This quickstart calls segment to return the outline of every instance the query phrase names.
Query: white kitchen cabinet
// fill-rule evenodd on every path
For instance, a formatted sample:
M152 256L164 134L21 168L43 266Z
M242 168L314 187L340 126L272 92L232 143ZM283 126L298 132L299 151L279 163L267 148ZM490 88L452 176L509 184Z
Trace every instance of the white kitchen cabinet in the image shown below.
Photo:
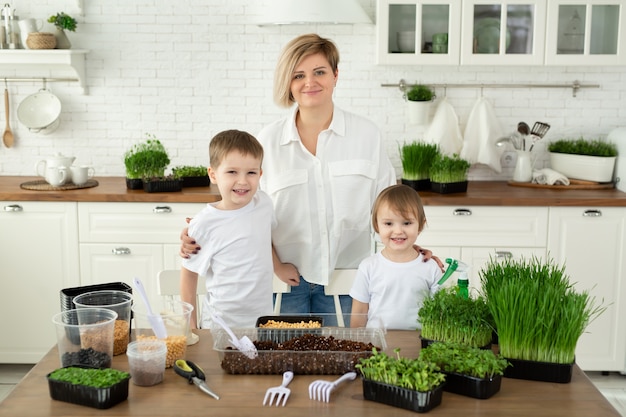
M626 5L623 0L550 0L548 3L547 18L546 65L626 65L626 46L624 28L626 21Z
M626 346L626 266L623 261L626 250L626 209L617 207L586 208L578 207L550 207L548 249L550 254L558 264L565 264L565 270L578 291L588 291L591 296L596 298L596 303L608 306L605 312L589 325L586 332L579 339L576 351L576 362L583 370L612 371L621 371L625 370Z
M9 202L1 202L0 219L0 263L2 267L2 275L0 279L0 292L2 299L0 303L0 335L0 363L37 363L56 342L55 328L51 320L53 315L60 311L60 289L79 286L77 214L77 204L72 202L33 202L29 201Z
M157 293L156 278L159 271L163 269L171 269L179 267L180 231L186 226L185 217L194 217L206 204L176 203L78 203L81 283L85 285L121 281L131 285L134 276L139 277L143 282L151 302L157 306L161 304L161 300Z
M523 257L528 258L532 256L544 257L547 243L548 207L496 207L474 206L465 207L443 206L425 206L427 225L417 240L418 244L430 250L443 261L450 256L469 265L471 269L469 277L470 285L474 292L480 291L479 271L491 259L503 259L507 257L517 259ZM455 284L458 274L454 274L447 285Z
M541 65L544 61L545 29L545 20L546 0L520 0L502 1L480 0L464 0L463 4L461 34L461 57L460 61L462 65Z
M433 0L427 1L405 0L379 0L377 6L377 64L416 65L458 65L459 59L461 17L461 0ZM444 47L433 47L433 38L434 34L446 34L447 42Z

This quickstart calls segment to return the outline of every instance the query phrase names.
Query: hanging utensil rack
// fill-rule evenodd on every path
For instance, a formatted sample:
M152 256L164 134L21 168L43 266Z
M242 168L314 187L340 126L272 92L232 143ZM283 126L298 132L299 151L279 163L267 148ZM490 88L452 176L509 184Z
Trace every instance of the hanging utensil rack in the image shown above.
M578 90L584 88L599 88L600 84L582 84L577 80L576 80L569 84L526 84L522 83L516 84L469 83L467 84L451 83L427 84L431 87L436 88L479 88L481 89L488 88L552 88L556 89L561 88L565 88L572 89L572 96L576 97ZM396 84L381 84L382 87L397 87L405 94L407 90L411 88L414 84L409 84L403 78Z

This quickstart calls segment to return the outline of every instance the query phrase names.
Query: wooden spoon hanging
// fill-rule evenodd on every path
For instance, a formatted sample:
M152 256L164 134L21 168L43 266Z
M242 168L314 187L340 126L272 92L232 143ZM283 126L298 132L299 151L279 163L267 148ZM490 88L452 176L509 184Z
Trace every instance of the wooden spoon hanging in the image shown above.
M9 99L8 90L5 86L4 96L5 110L6 123L6 127L3 136L3 141L4 145L8 148L12 147L14 142L14 137L12 132L10 128L9 119Z

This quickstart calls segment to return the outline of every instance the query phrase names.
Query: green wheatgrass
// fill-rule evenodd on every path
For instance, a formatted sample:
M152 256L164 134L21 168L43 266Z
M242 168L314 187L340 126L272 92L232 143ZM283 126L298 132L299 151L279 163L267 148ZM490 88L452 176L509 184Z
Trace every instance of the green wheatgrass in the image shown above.
M128 378L129 378L129 373L109 368L101 369L96 369L73 367L67 367L55 370L50 374L49 378L53 380L70 383L74 385L82 385L97 388L108 388Z
M403 173L403 178L407 180L413 180L428 179L431 165L433 161L439 153L438 145L433 144L429 144L421 142L412 142L401 146L399 150L402 163Z

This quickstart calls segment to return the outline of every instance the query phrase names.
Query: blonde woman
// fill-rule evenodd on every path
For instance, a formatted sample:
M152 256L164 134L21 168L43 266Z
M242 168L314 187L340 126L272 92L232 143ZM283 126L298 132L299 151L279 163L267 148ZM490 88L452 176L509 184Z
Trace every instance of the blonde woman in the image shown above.
M329 314L327 324L333 325L335 309L332 297L324 294L324 286L328 284L332 271L337 268L356 268L363 259L371 254L372 238L369 219L371 209L378 193L388 186L397 183L395 171L386 153L380 131L372 121L339 108L333 103L333 93L339 81L339 51L333 42L316 34L304 34L290 41L283 49L276 68L274 80L274 100L279 106L292 109L287 116L266 126L256 137L263 146L265 155L261 187L273 200L277 225L272 234L274 264L274 273L283 281L291 286L291 292L283 294L281 312L290 314L305 313ZM200 249L190 242L194 240L183 233L181 256L186 257ZM340 297L343 312L350 312L352 301L348 295Z

